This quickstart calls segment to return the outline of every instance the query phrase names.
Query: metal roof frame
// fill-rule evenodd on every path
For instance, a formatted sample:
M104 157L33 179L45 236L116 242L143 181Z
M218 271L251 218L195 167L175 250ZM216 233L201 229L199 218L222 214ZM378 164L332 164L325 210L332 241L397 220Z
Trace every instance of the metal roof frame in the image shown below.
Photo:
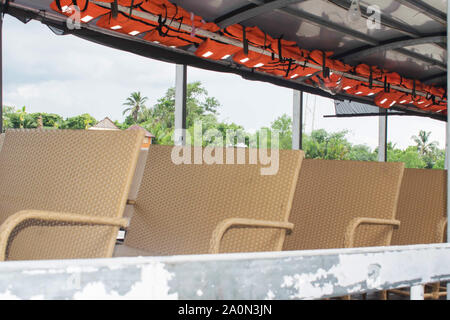
M7 12L23 20L32 19L38 20L52 27L58 28L67 33L105 45L164 61L179 62L221 72L231 72L239 74L245 78L255 80L260 80L323 96L334 97L316 88L309 86L298 81L293 81L282 79L250 69L243 68L226 61L210 61L196 57L189 51L164 47L109 30L102 29L92 25L85 25L79 30L69 30L64 27L64 18L55 13L40 10L22 6L12 1ZM385 41L366 39L365 42L379 48L364 48L359 54L368 54L369 50L381 51L395 49L401 52L406 49L399 49L401 43L406 44L429 43L430 39L434 44L443 40L441 35L422 35L416 34L410 39L401 39ZM278 1L271 6L278 7L275 11L280 11L304 20L310 19L311 23L340 32L347 29L306 12L300 12L301 18L297 10L287 7L283 8L281 4L294 3L299 3L299 1ZM409 7L418 9L438 23L445 24L448 16L439 11L421 0L395 0ZM435 254L433 266L437 268L446 264L440 264L448 255L443 258L441 253L448 253L448 245L429 245L424 247L424 256L431 252ZM447 120L447 116L428 113L422 110L417 110L397 106L392 110L401 110L407 113L415 112L430 117L442 120ZM241 42L230 39L226 40L214 33L204 33L205 36L241 47L243 46ZM441 272L435 273L429 272L425 274L439 280L447 280L448 276ZM392 258L390 251L398 251L398 248L381 248L382 255L387 255ZM407 282L414 286L429 282L428 279L418 281L413 279L404 279L412 282ZM270 8L266 3L261 0L245 0L258 5L265 4L264 9ZM407 257L415 257L421 248L413 247ZM249 50L265 54L272 54L262 49L249 46ZM450 169L448 173L447 199L450 199ZM354 100L373 104L369 98L351 98ZM187 31L192 31L192 27L178 23L177 27L183 28ZM434 76L428 76L426 81L431 81L444 76L439 74ZM447 121L447 141L450 141L450 121ZM349 99L349 96L337 94L334 98ZM366 249L362 249L363 257L371 256ZM349 77L362 80L366 79L349 74L344 74ZM447 216L450 216L450 201L447 201ZM450 168L450 157L446 156L446 167ZM157 19L157 17L146 14L145 19ZM417 54L412 58L419 59L424 59L421 54ZM240 12L256 14L259 10L247 11ZM450 50L450 45L447 40L447 57ZM429 270L420 265L423 274ZM450 24L447 22L447 34L450 33ZM448 2L446 11L450 12L450 3ZM361 35L352 31L352 33L361 39ZM1 37L1 15L0 17L0 41ZM450 284L448 284L448 291L450 300ZM314 66L319 72L322 67ZM429 36L440 37L432 40ZM423 60L428 63L435 59ZM2 10L5 0L1 0ZM447 81L448 92L450 90L450 85ZM394 252L396 259L401 256L396 256L398 252ZM338 0L329 0L337 4ZM434 252L434 248L443 252ZM351 264L345 270L351 270ZM450 225L448 225L448 232L450 235ZM383 289L388 289L393 286L387 286ZM231 19L232 15L223 20ZM398 90L406 91L402 87ZM404 282L397 285L404 286ZM127 8L118 8L122 11ZM2 70L0 58L0 71ZM0 89L0 102L2 98ZM286 267L290 264L282 264ZM202 33L207 31L198 30ZM2 85L0 76L0 87ZM351 254L356 253L347 251ZM322 254L319 258L323 258Z
M175 48L170 48L156 44L131 36L119 33L88 24L82 24L81 29L70 30L66 28L65 23L66 17L53 12L40 10L28 7L11 1L8 8L8 13L14 16L19 17L38 20L50 26L62 29L67 34L72 34L82 38L116 48L159 60L175 63L186 64L205 69L222 72L230 72L238 74L246 79L263 81L333 99L358 101L357 102L373 104L372 98L364 97L353 97L340 93L333 95L318 88L302 83L306 79L299 78L294 80L282 78L238 65L229 61L213 61L195 56L192 52ZM395 109L440 120L446 120L446 117L437 113L431 113L412 106L395 105ZM243 48L242 42L197 28L196 33L202 36ZM133 15L150 20L157 21L159 17L145 12L134 11ZM182 29L188 32L192 32L192 27L176 21L170 21L172 27ZM350 73L334 72L350 78L367 82L369 80ZM259 48L249 46L249 50L270 56L272 52ZM315 68L320 72L322 67L310 63L296 62L300 65ZM111 4L89 0L95 4L109 8ZM411 93L413 92L402 87L392 86L393 89ZM119 6L120 11L128 14L129 8ZM384 85L384 83L374 80L373 83L377 85ZM417 92L418 95L426 96L425 93Z
M238 10L236 14L228 17L223 20L219 17L216 21L221 21L217 24L222 28L228 27L233 24L245 22L244 21L262 14L277 10L290 15L295 18L303 20L313 24L333 30L354 38L369 45L376 47L384 47L381 43L375 39L368 36L358 31L350 29L338 24L326 20L304 11L295 10L287 7L292 4L302 2L305 0L277 0L266 3L262 0L246 0L256 5L256 7L250 8L244 7L243 10ZM446 65L432 58L416 53L410 51L401 47L394 47L389 50L395 50L402 54L438 67L443 70L446 70ZM397 25L399 24L392 21L394 20L383 17L382 21L390 21L390 25ZM405 30L404 26L401 30ZM362 15L366 18L368 16ZM367 7L365 11L367 12Z
M447 19L446 15L437 10L432 6L420 0L396 0L406 6L422 12L424 14L428 16L434 20L444 25L448 24L447 23Z

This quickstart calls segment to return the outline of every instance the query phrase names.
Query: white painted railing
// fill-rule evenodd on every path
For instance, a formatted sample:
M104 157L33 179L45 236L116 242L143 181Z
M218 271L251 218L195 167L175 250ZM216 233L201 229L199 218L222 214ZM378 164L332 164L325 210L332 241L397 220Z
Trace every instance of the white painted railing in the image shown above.
M285 299L318 299L406 287L411 287L412 298L420 300L423 292L420 285L434 282L450 280L450 244L439 245L310 251L245 254L164 257L160 258L131 258L21 262L0 262L0 299L168 299L238 299L242 300Z

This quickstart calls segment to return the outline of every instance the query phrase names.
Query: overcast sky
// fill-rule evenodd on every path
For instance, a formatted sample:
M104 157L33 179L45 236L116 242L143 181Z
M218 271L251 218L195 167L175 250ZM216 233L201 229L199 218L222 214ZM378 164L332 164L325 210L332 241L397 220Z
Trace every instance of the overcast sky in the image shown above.
M132 91L140 91L149 98L148 106L153 106L157 99L164 95L167 89L175 84L175 65L161 62L105 47L71 36L56 36L45 26L34 20L26 25L7 15L3 27L4 65L4 104L20 107L25 105L28 112L38 112L57 113L67 117L87 112L99 120L107 116L114 120L123 121L122 104ZM292 90L265 83L245 80L236 75L223 74L188 67L188 81L201 81L211 95L220 101L220 120L237 123L252 131L269 124L284 113L292 116ZM342 119L327 119L322 116L334 113L333 100L307 95L305 99L306 105L306 132L321 128L331 131L349 130L348 139L355 144L367 144L375 148L378 141L378 121L377 117ZM389 140L395 143L402 148L412 144L411 137L421 130L432 131L432 139L438 141L441 148L445 147L445 123L436 120L414 117L391 117L389 121Z

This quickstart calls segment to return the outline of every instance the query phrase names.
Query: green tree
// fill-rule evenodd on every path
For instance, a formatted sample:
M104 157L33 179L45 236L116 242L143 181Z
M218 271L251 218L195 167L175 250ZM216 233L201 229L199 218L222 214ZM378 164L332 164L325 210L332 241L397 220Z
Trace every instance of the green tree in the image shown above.
M142 96L140 92L133 92L127 99L125 103L122 104L127 107L123 112L124 115L128 113L130 113L131 116L134 122L134 123L138 123L139 113L140 115L141 109L142 109L146 108L145 103L148 99L148 97Z
M40 113L32 113L31 116L37 124L39 117L42 117L43 124L44 128L59 128L63 127L64 120L62 116L56 114Z
M62 126L62 129L77 129L81 130L83 129L87 129L91 126L95 125L98 122L95 118L88 114L83 114L78 116L67 118L64 122Z
M332 133L325 132L327 131L323 129L319 129L312 132L310 137L305 135L304 142L304 148L307 158L314 159L341 160L349 160L349 154L351 149L351 145L345 137L347 135L347 131L344 131Z
M187 116L186 123L187 129L193 126L195 121L211 115L218 116L217 108L221 105L216 98L209 96L207 90L202 86L201 82L195 82L187 84L186 101ZM175 108L175 88L169 88L166 93L165 96L159 99L149 115L150 115L152 120L160 123L167 128L173 128L175 120L174 116Z
M393 148L394 149L388 149L388 162L401 162L405 163L405 168L425 168L426 164L420 156L418 150L416 146L409 146L406 150L402 150Z
M187 116L186 123L187 129L191 135L193 141L193 129L195 121L201 120L203 124L202 133L205 133L209 129L216 129L225 134L225 132L236 125L232 124L230 125L219 122L217 118L218 114L217 110L220 105L217 99L209 96L207 91L200 82L194 82L187 85L186 100ZM138 123L156 136L154 140L155 144L173 144L172 138L175 126L175 119L174 115L175 109L175 88L169 88L164 96L157 100L157 104L152 108L141 107L137 120ZM131 125L134 121L133 117L128 116L123 125L127 126ZM202 141L205 146L213 141Z
M377 159L377 153L372 151L371 150L369 146L365 145L355 145L354 147L353 145L349 153L349 160L360 161L376 161Z
M435 142L430 142L430 140L431 132L428 132L421 130L418 136L413 136L412 138L416 144L417 146L418 151L420 155L424 156L431 152L437 147L437 143Z

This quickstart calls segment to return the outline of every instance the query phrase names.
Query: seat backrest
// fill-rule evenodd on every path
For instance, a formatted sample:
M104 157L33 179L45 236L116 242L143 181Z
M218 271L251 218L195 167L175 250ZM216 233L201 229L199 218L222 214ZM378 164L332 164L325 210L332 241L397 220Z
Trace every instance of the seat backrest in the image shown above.
M224 164L175 164L171 158L173 147L155 146L151 145L149 149L146 166L135 207L135 212L125 238L125 245L149 252L153 255L209 254L210 242L214 230L221 221L231 218L260 219L287 223L300 166L304 155L302 151L279 151L279 169L277 175L261 175L261 169L268 166L259 164ZM225 233L219 252L251 252L281 250L285 232L278 229L244 228L232 228ZM214 153L223 152L223 159L229 154L234 154L237 160L237 150L244 153L249 160L249 149L217 148ZM201 148L186 147L181 150L185 153L197 154L198 151L203 152Z
M294 231L286 238L284 249L288 251L299 250L344 248L345 233L350 222L355 218L362 217L367 218L394 219L404 165L400 163L388 163L318 160L305 160L302 165L295 195L290 221L295 224ZM358 230L355 240L355 247L387 245L392 233L392 227L378 226L361 226Z
M138 159L134 176L131 185L128 200L135 201L137 198L138 193L142 179L145 168L148 153L148 149L143 149L141 148ZM134 205L127 205L124 212L124 217L128 219L132 218L134 211Z
M143 138L142 132L135 131L119 132L114 131L56 130L14 130L7 131L0 158L0 225L13 214L23 210L36 210L104 217L118 218L122 216L136 165L138 154ZM8 260L25 259L50 259L106 257L111 256L118 228L47 223L40 221L31 221L26 225L20 225L21 233L11 241Z
M437 243L444 241L442 233L438 232L439 225L445 218L446 213L447 173L443 170L405 169L404 175L401 188L397 212L397 219L401 221L400 229L394 231L391 245L407 245Z

